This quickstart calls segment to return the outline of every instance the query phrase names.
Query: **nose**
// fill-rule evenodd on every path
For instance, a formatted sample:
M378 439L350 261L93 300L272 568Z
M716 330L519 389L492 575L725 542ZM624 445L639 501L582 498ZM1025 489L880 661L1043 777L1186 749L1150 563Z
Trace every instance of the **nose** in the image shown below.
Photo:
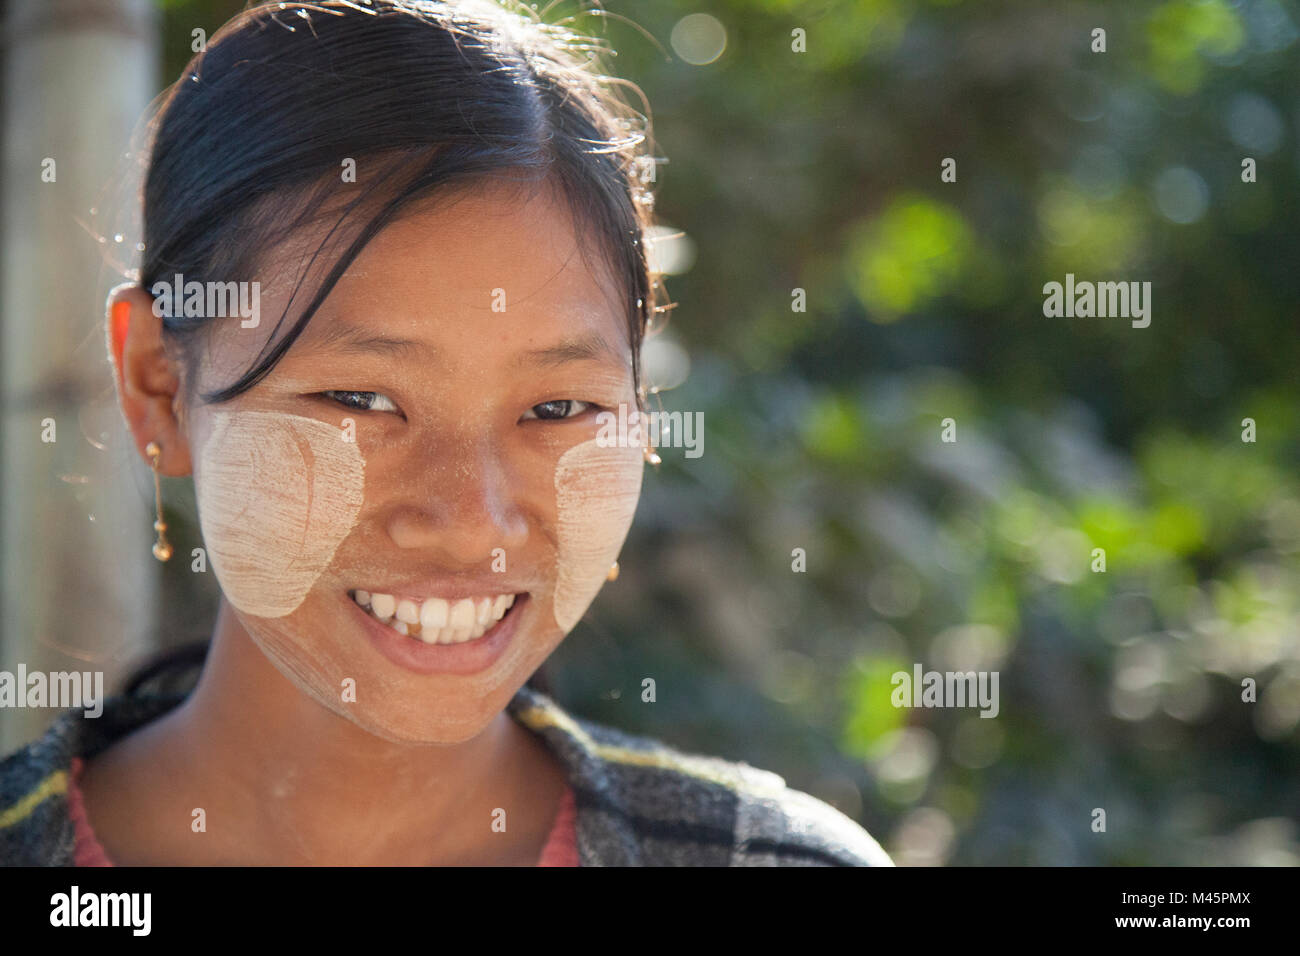
M487 440L439 442L429 455L419 455L409 481L403 481L400 501L386 520L390 537L399 548L426 551L447 565L469 568L483 565L492 560L496 549L503 549L507 557L527 540L528 526L526 515L519 501L521 486L498 450Z

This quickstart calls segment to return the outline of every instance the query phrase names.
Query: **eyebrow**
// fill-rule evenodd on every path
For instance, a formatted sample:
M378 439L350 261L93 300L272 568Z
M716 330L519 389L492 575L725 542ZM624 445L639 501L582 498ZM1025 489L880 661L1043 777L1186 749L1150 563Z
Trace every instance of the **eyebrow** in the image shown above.
M432 344L418 340L374 334L354 325L343 322L330 323L318 336L314 344L318 347L349 354L377 353L395 358L437 357L437 350ZM625 369L628 363L619 350L600 334L592 333L563 341L555 345L522 353L513 363L515 367L553 368L571 362L588 361L605 362Z
M602 335L592 333L582 337L566 340L554 346L530 351L521 354L514 363L516 368L527 366L542 368L550 368L576 361L597 361L616 365L620 368L626 368L628 363L622 354Z
M436 351L432 345L421 341L373 334L359 327L342 322L335 322L328 325L313 343L318 347L346 353L378 353L396 358L413 358L436 355Z

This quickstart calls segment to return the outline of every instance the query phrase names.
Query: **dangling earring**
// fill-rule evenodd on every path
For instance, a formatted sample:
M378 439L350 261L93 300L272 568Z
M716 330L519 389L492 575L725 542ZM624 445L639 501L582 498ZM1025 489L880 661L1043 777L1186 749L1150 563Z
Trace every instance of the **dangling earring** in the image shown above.
M156 519L153 525L158 537L152 548L152 553L159 561L166 562L173 555L173 549L165 536L166 525L163 518L159 477L157 469L161 451L160 447L155 441L150 441L146 447L145 452L151 459L155 489L156 511Z
M647 434L647 442L643 449L643 455L645 462L656 467L661 464L661 459L653 449L654 443L652 439L652 435ZM663 413L663 404L660 395L660 389L656 387L650 390L649 394L653 394L658 402L660 412ZM643 407L645 403L643 398L640 404Z
M620 568L619 564L616 560L611 566L607 575L607 581L612 582L616 581L619 575Z

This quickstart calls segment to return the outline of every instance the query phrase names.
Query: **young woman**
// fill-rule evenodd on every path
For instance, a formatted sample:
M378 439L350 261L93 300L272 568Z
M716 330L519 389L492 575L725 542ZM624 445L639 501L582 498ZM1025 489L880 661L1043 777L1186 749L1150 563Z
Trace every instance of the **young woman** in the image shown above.
M601 439L600 413L643 405L638 357L658 292L642 243L651 205L641 174L646 139L580 56L581 38L489 4L358 1L258 5L231 20L185 70L157 116L144 193L144 253L138 281L111 293L107 337L122 410L142 457L162 476L193 475L204 545L223 596L201 676L190 694L128 693L110 701L97 721L66 713L45 737L0 764L0 859L5 863L131 865L296 864L424 865L889 864L876 842L847 817L762 770L678 751L572 717L527 681L582 616L615 565L638 500L647 447ZM171 547L161 526L154 554L165 560Z

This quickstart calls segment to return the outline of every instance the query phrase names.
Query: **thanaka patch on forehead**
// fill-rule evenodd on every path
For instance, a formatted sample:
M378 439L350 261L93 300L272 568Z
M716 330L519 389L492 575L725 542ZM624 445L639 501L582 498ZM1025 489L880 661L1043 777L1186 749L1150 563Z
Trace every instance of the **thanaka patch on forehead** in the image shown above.
M228 600L244 613L269 618L285 617L299 607L358 520L364 493L364 458L355 442L346 441L341 428L315 419L284 413L252 411L233 412L215 411L198 459L196 487L201 529L215 573Z

